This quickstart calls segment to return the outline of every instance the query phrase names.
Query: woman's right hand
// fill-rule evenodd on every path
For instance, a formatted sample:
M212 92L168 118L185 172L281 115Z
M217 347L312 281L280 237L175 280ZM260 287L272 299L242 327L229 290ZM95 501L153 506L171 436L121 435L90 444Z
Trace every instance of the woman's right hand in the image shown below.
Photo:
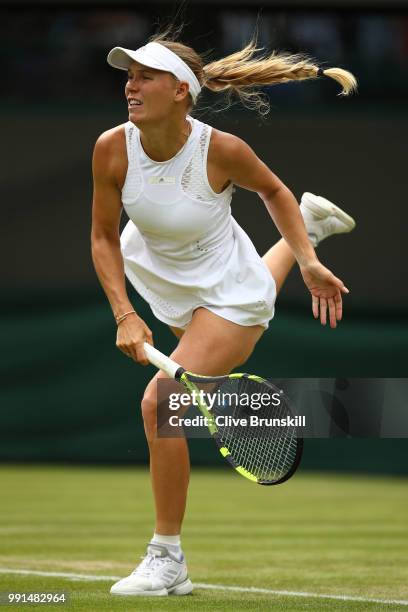
M116 345L123 353L137 362L143 365L148 365L149 363L146 357L143 345L145 341L153 346L153 341L152 332L141 318L135 313L128 316L118 324Z

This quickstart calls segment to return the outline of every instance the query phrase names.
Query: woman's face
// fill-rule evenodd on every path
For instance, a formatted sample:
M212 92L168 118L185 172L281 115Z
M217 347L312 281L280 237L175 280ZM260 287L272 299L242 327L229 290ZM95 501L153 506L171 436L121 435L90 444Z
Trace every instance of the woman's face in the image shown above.
M128 77L125 88L125 94L128 102L129 120L137 125L159 120L174 112L175 104L175 97L180 86L180 82L170 73L150 68L133 61L128 70Z

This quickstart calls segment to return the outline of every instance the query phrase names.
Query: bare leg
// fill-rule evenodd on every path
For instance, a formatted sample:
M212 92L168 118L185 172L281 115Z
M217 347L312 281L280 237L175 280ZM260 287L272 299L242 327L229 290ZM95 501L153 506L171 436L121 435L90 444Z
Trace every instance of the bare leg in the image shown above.
M150 464L150 471L156 511L155 533L163 535L179 535L185 511L190 472L189 449L185 438L157 438L149 440Z
M236 330L243 330L242 335L248 334L245 330L255 330L253 347L263 331L259 326L245 328L226 321L204 309L198 309L195 313L193 320L186 331L175 327L169 327L180 341L172 357L183 365L179 354L186 358L187 368L205 375L227 374L238 365L235 353L239 348L242 336ZM151 474L156 506L156 533L171 535L179 533L184 515L189 477L189 455L186 439L167 439L154 437L149 443L151 462ZM275 281L278 293L296 261L286 241L282 238L262 257ZM233 338L237 337L239 344L231 349L231 341L226 332L225 343L219 338L219 346L228 347L226 355L224 350L218 353L219 348L212 350L211 364L207 363L208 348L204 348L196 354L190 354L190 339L185 343L185 337L190 338L196 351L199 346L204 347L207 333L206 324L198 329L204 316L204 324L207 317L212 326L212 317L228 330L230 325ZM155 385L157 379L166 375L159 372L146 389L148 396L153 392L149 388L151 384ZM174 475L169 473L169 465L175 466ZM156 431L155 421L150 430ZM215 360L215 356L221 359ZM149 441L148 430L146 431ZM250 333L251 338L254 332Z
M190 466L186 440L181 438L158 438L156 431L156 387L158 378L167 378L163 372L159 372L148 385L142 404L142 409L146 434L149 446L151 475L156 511L156 523L155 532L164 535L176 535L180 533L185 510ZM226 320L203 308L195 310L192 320L171 357L187 369L205 375L217 375L228 374L233 369L246 361L264 330L261 326L241 326Z
M275 281L278 294L288 275L296 261L290 248L284 239L282 238L268 250L262 258L270 271Z

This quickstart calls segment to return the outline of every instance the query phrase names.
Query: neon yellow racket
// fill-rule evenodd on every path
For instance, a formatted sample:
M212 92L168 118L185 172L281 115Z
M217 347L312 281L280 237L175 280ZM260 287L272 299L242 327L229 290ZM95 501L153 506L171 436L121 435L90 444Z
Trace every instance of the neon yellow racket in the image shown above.
M268 381L258 376L244 373L235 373L224 376L208 377L190 372L149 344L144 342L145 353L150 362L170 377L181 383L188 392L193 395L210 433L221 454L237 472L246 478L261 485L276 485L288 480L295 472L300 462L303 448L303 440L298 434L298 428L293 425L294 415L288 402L281 390ZM210 409L202 394L198 392L198 385L207 385L215 382L216 393L213 392L213 401Z

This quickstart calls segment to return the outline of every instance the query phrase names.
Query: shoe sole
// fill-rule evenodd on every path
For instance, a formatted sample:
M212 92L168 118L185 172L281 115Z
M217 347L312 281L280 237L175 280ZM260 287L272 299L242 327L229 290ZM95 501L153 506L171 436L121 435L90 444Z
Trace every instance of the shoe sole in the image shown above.
M167 590L164 587L164 589L153 591L130 591L114 592L110 591L111 595L118 596L127 596L131 597L148 596L154 597L167 596L168 594Z
M193 590L193 585L190 579L186 579L184 582L177 585L173 587L167 589L169 595L186 595L190 594Z
M308 192L305 192L302 197L301 203L308 207L313 212L324 218L329 212L345 224L350 232L355 228L356 224L355 220L332 202L321 196L316 196Z
M125 596L131 596L136 597L143 596L156 597L172 595L178 595L178 596L190 594L193 590L193 585L190 579L186 579L185 581L172 587L167 589L165 588L159 590L153 591L134 591L124 592L126 591L118 592L111 592L112 595Z

